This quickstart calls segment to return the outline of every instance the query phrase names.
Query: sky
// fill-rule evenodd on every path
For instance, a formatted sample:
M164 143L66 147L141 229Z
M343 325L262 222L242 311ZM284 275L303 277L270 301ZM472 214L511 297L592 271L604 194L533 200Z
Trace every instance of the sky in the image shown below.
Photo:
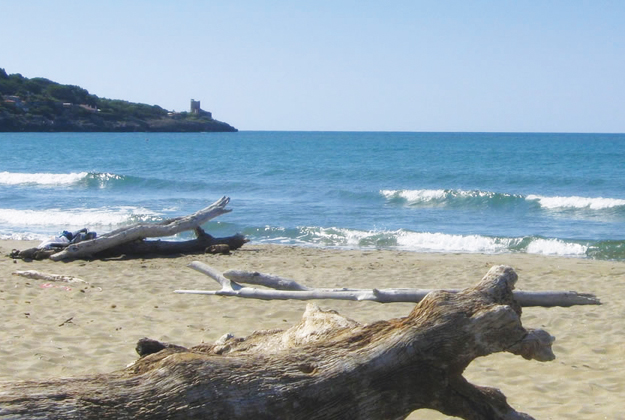
M213 113L213 117L243 130L511 132L588 132L625 133L625 1L537 0L434 0L360 1L344 0L220 0L110 0L104 1L66 0L0 0L0 68L29 77L44 77L59 83L81 86L99 97L145 103L176 111L188 111L190 99L201 100L202 108Z

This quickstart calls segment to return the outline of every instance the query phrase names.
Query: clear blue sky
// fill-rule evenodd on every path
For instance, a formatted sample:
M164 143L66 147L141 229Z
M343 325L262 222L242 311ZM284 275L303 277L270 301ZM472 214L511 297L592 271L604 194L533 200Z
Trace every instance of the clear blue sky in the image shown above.
M625 1L532 0L455 1L281 0L269 1L116 0L96 1L38 0L0 0L0 68L29 77L44 77L62 83L79 85L97 96L159 105L170 110L188 110L190 98L202 100L202 108L213 112L213 117L245 130L456 131L571 132L625 132Z

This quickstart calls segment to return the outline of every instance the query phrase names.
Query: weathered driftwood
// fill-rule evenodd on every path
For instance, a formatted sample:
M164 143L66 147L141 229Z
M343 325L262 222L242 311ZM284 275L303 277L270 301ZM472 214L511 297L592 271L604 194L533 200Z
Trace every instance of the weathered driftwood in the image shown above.
M98 252L95 256L99 258L113 257L121 255L131 256L164 255L189 254L201 252L215 254L226 254L243 246L248 240L241 234L220 238L216 238L207 233L199 227L194 229L196 235L195 239L184 241L142 240L126 243Z
M210 220L220 215L232 211L225 208L230 199L223 197L211 205L191 215L169 219L159 223L153 224L140 223L103 234L94 239L80 242L56 249L43 249L33 248L21 251L14 249L10 256L14 258L41 260L49 258L55 261L71 259L90 258L106 258L124 255L129 256L170 255L189 253L205 252L210 253L227 253L231 250L238 249L246 243L248 239L239 234L223 238L216 238L206 233L200 226ZM148 238L166 237L192 229L196 235L196 239L183 241L144 240Z
M179 254L208 253L215 254L226 254L243 246L248 241L242 234L219 238L215 238L198 227L194 230L196 235L196 239L184 241L138 240L109 248L82 258L112 258L121 256L134 257L159 256L169 256ZM24 250L13 250L10 255L11 258L15 258L27 260L42 260L50 258L53 255L58 253L63 249L47 249L32 248Z
M108 249L131 242L147 238L171 236L184 231L193 230L210 220L232 210L224 208L230 201L229 197L224 196L211 205L191 215L187 216L169 219L156 224L139 224L109 232L94 239L70 245L60 252L52 255L50 259L57 261L67 259L74 259L88 257Z
M337 289L313 288L302 285L293 280L269 274L236 270L226 271L223 275L204 263L196 261L188 266L205 274L217 281L221 286L221 290L176 290L175 293L227 296L268 300L282 300L289 299L300 300L323 299L365 301L372 301L381 303L404 302L418 302L434 290L428 289L357 289L341 288ZM542 291L538 292L524 291L513 291L515 300L522 306L528 307L533 306L551 307L555 306L596 305L600 304L600 300L591 294L580 293L573 291ZM276 290L253 288L243 286L239 283L246 283L264 286ZM446 290L456 294L459 290Z
M400 419L421 408L428 408L466 419L531 419L508 406L504 395L496 389L472 385L461 374L473 359L493 353L506 351L530 359L548 361L554 358L551 348L553 337L543 330L526 330L520 322L521 309L511 293L518 276L511 267L498 266L492 268L476 286L455 293L436 291L427 295L407 317L363 325L330 311L322 311L310 304L300 323L285 331L278 330L255 333L244 340L226 336L213 345L203 344L189 349L146 339L138 343L137 350L142 356L133 366L113 373L88 377L0 384L0 417L38 419L150 419L161 418L184 419Z
M79 278L73 276L53 274L39 272L35 270L29 270L21 271L23 270L18 270L12 273L14 275L20 276L32 279L48 281L56 281L72 283L87 283L86 281Z

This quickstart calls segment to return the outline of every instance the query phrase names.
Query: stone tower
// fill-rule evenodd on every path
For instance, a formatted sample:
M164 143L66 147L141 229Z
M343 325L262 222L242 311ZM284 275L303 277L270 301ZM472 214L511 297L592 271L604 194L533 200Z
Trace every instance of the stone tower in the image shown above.
M193 114L199 114L201 110L200 105L200 101L196 101L193 99L191 99L190 104L190 112Z

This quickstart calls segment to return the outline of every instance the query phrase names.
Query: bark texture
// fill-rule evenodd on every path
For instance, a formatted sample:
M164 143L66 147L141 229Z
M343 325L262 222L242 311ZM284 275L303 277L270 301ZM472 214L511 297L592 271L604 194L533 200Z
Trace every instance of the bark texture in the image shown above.
M543 330L526 330L521 323L521 307L513 298L512 290L518 277L511 267L496 266L475 286L456 293L437 291L428 294L407 317L362 325L331 311L323 311L310 303L300 323L287 330L257 332L244 339L225 336L216 343L187 348L145 339L136 345L141 358L133 365L123 370L104 375L36 382L0 384L0 418L93 419L155 419L400 419L421 408L429 408L466 419L531 419L528 415L517 412L507 404L505 396L495 389L471 385L461 375L474 358L505 350L531 360L548 361L554 358L551 347L554 338Z

